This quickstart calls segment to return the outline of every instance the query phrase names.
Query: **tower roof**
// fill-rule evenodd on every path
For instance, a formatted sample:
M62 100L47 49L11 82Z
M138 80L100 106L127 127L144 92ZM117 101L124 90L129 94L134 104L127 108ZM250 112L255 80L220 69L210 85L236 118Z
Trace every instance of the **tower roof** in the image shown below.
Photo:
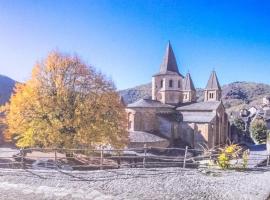
M189 91L193 90L194 92L195 88L192 80L190 73L187 73L187 74L184 80L183 85L183 90Z
M163 60L163 61L160 67L160 71L159 74L163 74L172 73L170 72L176 73L182 76L179 72L175 56L171 45L169 40L166 49L165 54Z
M207 85L205 89L208 90L221 90L221 86L220 85L215 71L214 70L211 74L211 75L208 81Z

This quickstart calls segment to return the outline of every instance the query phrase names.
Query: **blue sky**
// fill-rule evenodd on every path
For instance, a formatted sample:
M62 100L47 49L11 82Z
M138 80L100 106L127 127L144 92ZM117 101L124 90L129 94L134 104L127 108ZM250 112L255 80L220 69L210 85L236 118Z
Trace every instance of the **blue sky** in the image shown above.
M45 57L49 51L56 49L68 53L76 53L88 63L94 66L114 80L119 89L127 88L151 81L151 76L158 71L163 57L167 41L171 41L177 59L180 72L185 73L190 72L196 87L204 87L213 68L217 71L221 84L225 84L235 81L249 81L270 83L270 1L242 0L203 0L152 1L142 0L90 0L86 1L82 0L0 0L0 73L8 76L19 81L24 81L29 78L33 65L39 60Z

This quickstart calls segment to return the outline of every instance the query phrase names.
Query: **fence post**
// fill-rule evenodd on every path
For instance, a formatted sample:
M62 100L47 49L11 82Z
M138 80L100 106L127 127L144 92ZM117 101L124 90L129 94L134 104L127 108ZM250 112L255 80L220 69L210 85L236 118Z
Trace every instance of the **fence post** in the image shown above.
M58 168L57 161L57 149L55 149L54 154L55 164L56 170Z
M146 166L146 162L147 150L147 146L148 145L144 144L144 151L143 164L143 168L147 167Z
M183 164L183 168L187 167L186 166L186 160L188 148L188 146L186 146L185 151L184 160Z
M20 149L21 161L21 166L23 170L25 168L24 161L24 149Z
M100 155L100 169L103 170L104 154L104 150L103 147L104 149L103 145L101 148Z
M121 167L121 163L120 152L118 152L117 156L118 154L117 163L117 168L119 169Z

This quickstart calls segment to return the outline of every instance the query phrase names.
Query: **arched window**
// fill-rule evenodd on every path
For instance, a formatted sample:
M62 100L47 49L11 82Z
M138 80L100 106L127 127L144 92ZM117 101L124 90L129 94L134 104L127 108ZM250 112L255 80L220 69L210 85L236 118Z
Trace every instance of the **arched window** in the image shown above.
M182 87L181 86L180 80L178 80L178 88Z
M161 80L160 83L160 88L163 88L163 80Z
M173 80L169 80L169 87L172 88L173 86Z

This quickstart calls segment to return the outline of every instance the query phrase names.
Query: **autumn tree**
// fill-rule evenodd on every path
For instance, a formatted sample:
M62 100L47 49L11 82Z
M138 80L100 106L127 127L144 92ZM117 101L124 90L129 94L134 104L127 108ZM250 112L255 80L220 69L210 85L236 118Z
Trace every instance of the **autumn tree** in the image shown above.
M34 66L30 80L23 84L17 84L14 95L11 98L7 113L8 134L11 138L15 138L19 147L32 147L36 146L43 147L64 147L68 148L87 147L95 147L98 145L109 145L117 147L121 147L127 143L126 118L124 107L121 103L119 96L113 83L102 74L97 72L94 68L84 63L76 56L67 55L57 52L51 52L46 59L38 63Z

